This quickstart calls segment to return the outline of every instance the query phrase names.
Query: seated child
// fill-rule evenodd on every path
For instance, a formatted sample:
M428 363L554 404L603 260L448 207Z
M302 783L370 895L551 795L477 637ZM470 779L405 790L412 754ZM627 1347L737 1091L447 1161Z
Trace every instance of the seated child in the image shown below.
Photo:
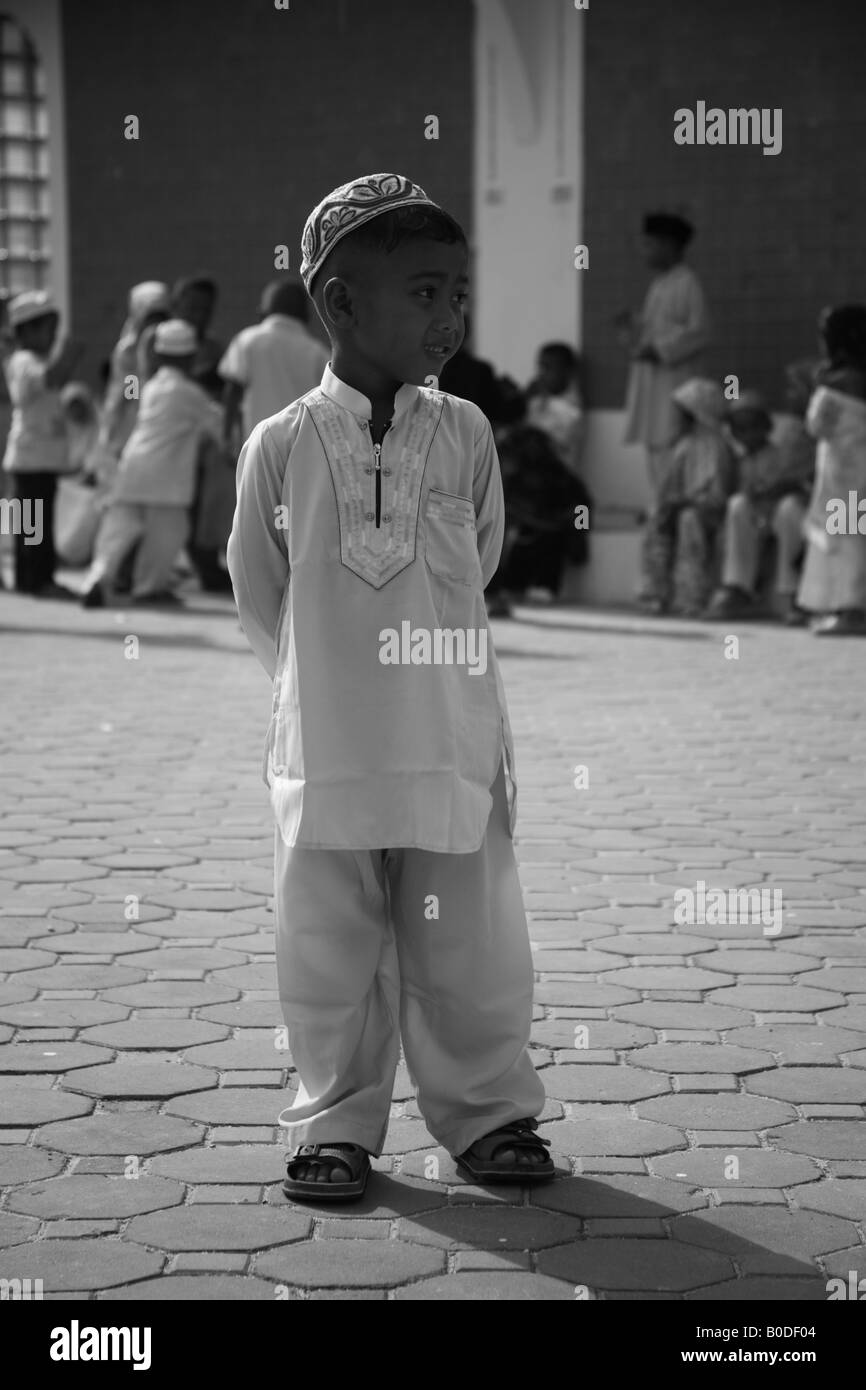
M817 615L811 631L820 636L866 635L866 535L860 530L859 509L866 495L866 305L846 305L824 311L818 323L827 354L816 375L816 390L810 402L805 425L818 441L815 483L805 527L808 546L798 598L800 607ZM840 526L838 520L840 506L846 517L846 525ZM851 516L852 498L856 515Z
M292 1140L284 1192L293 1199L347 1200L364 1194L372 1156L382 1154L401 1039L427 1129L475 1182L550 1178L556 1170L535 1130L546 1097L528 1052L534 984L531 955L512 838L515 810L512 742L503 687L486 617L483 590L497 566L503 535L502 483L490 425L477 405L424 385L458 349L468 284L468 245L462 228L403 175L373 174L332 191L310 215L303 234L301 275L332 342L321 385L252 430L238 462L238 499L227 557L242 626L274 689L265 768L275 814L275 927L279 991L299 1091L280 1118Z
M569 472L577 476L584 433L584 410L578 382L579 359L571 347L566 343L553 342L541 347L537 360L537 377L528 390L526 423L547 434L562 463Z
M728 499L724 533L724 555L721 586L715 593L705 616L713 620L753 617L757 613L756 593L763 541L773 535L777 542L775 588L786 622L796 623L799 613L795 600L798 578L798 566L803 550L802 527L805 514L805 463L800 439L790 429L786 434L784 448L771 442L773 420L762 397L755 391L745 391L728 409L728 424L733 447L739 459L737 492Z
M156 373L143 387L136 423L124 449L96 539L94 559L84 584L81 601L86 608L102 606L126 553L140 540L133 568L132 599L134 603L180 603L170 587L174 560L188 539L190 510L203 441L221 439L222 419L220 409L190 376L196 352L196 334L190 325L177 319L160 323L155 330Z
M530 587L547 589L554 598L558 595L567 563L584 563L587 557L587 529L575 530L575 506L590 505L590 497L583 483L566 469L546 433L527 425L519 425L506 432L499 445L505 502L506 534L500 566L487 589L488 616L511 617L511 603L519 601Z
M716 565L716 546L724 518L726 503L735 482L733 454L722 430L725 402L721 387L711 380L694 377L672 391L672 399L680 412L681 430L671 449L669 461L660 477L654 510L648 520L644 545L644 570L647 592L653 596L642 605L649 611L659 614L669 611L691 618L702 614L713 585Z

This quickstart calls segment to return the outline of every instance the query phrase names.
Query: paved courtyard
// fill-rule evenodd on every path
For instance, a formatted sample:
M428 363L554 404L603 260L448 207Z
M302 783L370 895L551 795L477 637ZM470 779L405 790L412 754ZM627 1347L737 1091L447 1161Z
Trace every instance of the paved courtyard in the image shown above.
M764 627L729 630L561 610L520 610L521 621L493 625L516 730L520 790L519 856L537 968L534 1055L549 1094L543 1126L563 1176L536 1189L471 1187L425 1131L401 1066L387 1147L361 1205L320 1208L288 1204L278 1187L285 1166L276 1119L294 1082L290 1056L282 1050L271 937L272 822L259 767L271 693L226 601L193 597L185 614L95 612L0 594L0 1277L42 1280L46 1299L826 1299L829 1278L866 1275L866 645ZM680 909L705 889L764 888L778 911L772 924Z

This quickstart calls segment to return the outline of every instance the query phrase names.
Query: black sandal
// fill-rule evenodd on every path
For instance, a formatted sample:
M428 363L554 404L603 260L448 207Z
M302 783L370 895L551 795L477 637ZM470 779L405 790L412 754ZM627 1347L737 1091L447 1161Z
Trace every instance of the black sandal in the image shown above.
M332 1143L328 1144L313 1144L301 1146L287 1159L287 1176L282 1185L283 1191L289 1198L322 1201L347 1201L363 1197L371 1168L368 1153L360 1146L350 1143ZM298 1179L291 1176L293 1167L300 1163L326 1164L330 1167L340 1164L349 1170L351 1177L348 1182L321 1182L311 1179Z
M555 1168L551 1157L543 1151L552 1143L534 1133L539 1124L533 1117L510 1122L476 1141L462 1154L455 1157L455 1162L475 1180L486 1183L545 1180L555 1177ZM544 1155L544 1161L535 1163L519 1163L520 1152ZM496 1161L501 1150L515 1150L516 1159L508 1161Z

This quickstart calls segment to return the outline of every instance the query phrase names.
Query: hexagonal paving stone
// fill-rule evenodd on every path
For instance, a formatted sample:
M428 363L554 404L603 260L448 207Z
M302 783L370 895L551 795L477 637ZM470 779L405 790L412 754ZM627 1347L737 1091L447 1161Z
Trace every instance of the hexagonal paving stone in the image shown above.
M574 1285L585 1285L591 1290L622 1290L678 1292L731 1278L734 1270L730 1260L714 1251L698 1250L678 1241L670 1240L617 1238L593 1238L564 1247L542 1251L537 1258L540 1272L570 1281Z
M49 1154L40 1150L17 1144L0 1146L0 1187L9 1187L52 1176L60 1171L66 1162L66 1154Z
M740 1277L728 1283L714 1285L707 1289L686 1293L684 1297L686 1301L738 1301L749 1302L770 1301L774 1303L787 1302L826 1301L827 1295L824 1277L816 1271L800 1277L762 1276Z
M278 1035L274 1028L241 1030L237 1037L229 1040L190 1048L185 1052L185 1061L229 1070L263 1070L286 1067L291 1064L287 1051L277 1049L275 1045Z
M866 1121L852 1120L833 1120L825 1121L814 1120L794 1123L769 1132L768 1140L778 1149L796 1153L809 1154L826 1159L866 1160Z
M756 1012L813 1012L839 1006L842 1001L840 995L824 989L815 989L810 985L737 985L727 988L709 990L708 998L711 1003L729 1004Z
M862 1031L866 1031L866 1006L850 1005L844 1008L834 1009L824 1014L823 1018L829 1025Z
M256 1257L253 1272L291 1286L320 1288L373 1287L395 1287L409 1280L445 1271L446 1252L431 1247L394 1241L351 1241L325 1239L268 1252Z
M268 1184L282 1181L285 1175L286 1151L285 1146L275 1143L270 1145L229 1145L191 1149L179 1153L158 1155L151 1161L150 1169L152 1173L178 1179L186 1184ZM357 1213L353 1203L353 1215Z
M197 1013L199 1018L230 1026L255 1028L264 1027L272 1029L283 1025L283 1019L278 999L271 1000L245 1000L198 1009Z
M78 1239L61 1238L38 1241L6 1251L0 1258L0 1277L43 1278L45 1292L100 1290L157 1274L166 1262L163 1255L144 1251L128 1242L110 1238Z
M135 1180L117 1176L89 1175L71 1175L18 1188L9 1198L9 1209L38 1216L43 1220L66 1218L88 1219L125 1218L138 1214L178 1205L184 1200L183 1184L158 1177L142 1176Z
M173 947L161 945L155 948L151 941L149 949L140 951L127 958L130 964L144 969L165 972L177 970L190 970L208 972L232 966L244 966L247 958L241 953L222 949L216 946L200 945L192 947Z
M16 1078L14 1086L5 1081L0 1087L0 1120L4 1127L27 1127L86 1114L93 1109L94 1101L76 1096L65 1095L57 1091L28 1084L27 1078Z
M819 1177L819 1171L812 1161L802 1156L754 1148L740 1149L729 1147L716 1149L699 1149L654 1157L649 1160L652 1171L673 1181L685 1181L704 1188L735 1191L750 1188L783 1188ZM738 1160L737 1178L725 1177L730 1158Z
M641 1070L639 1066L599 1065L587 1063L572 1065L558 1065L545 1074L545 1085L548 1095L565 1100L600 1101L632 1101L666 1092L671 1088L668 1079Z
M38 1042L30 1043L21 1042L0 1045L0 1073L16 1073L57 1072L90 1066L110 1061L113 1054L107 1049L84 1043L70 1042Z
M218 940L237 934L240 925L234 916L220 913L197 913L169 916L167 910L163 910L164 919L147 922L142 921L136 924L139 931L151 939L151 946L155 945L157 937L169 941L174 938L189 939L207 939Z
M584 1219L634 1219L667 1217L671 1212L700 1209L709 1205L709 1196L696 1189L691 1191L683 1184L669 1181L653 1175L611 1174L603 1178L579 1177L539 1185L531 1194L531 1206L563 1212Z
M632 1004L613 1010L616 1019L653 1028L722 1030L752 1023L751 1011L708 1003L683 1003L665 1001Z
M197 1095L185 1095L169 1101L164 1108L166 1115L178 1115L210 1124L223 1125L277 1125L279 1114L293 1103L294 1095L288 1088L257 1087L248 1090L237 1086L208 1090Z
M619 988L609 984L583 984L575 982L542 982L535 985L534 997L537 1004L559 1005L579 1007L594 1007L603 1008L611 1005L629 1002L637 998L636 991Z
M7 949L0 947L0 972L13 973L30 971L40 967L51 967L58 957L48 952L36 950L29 947L25 949Z
M581 1108L579 1120L565 1120L544 1125L541 1130L543 1136L551 1140L554 1151L576 1157L605 1156L642 1156L685 1147L686 1141L682 1133L671 1126L635 1119L625 1107L605 1106L587 1106Z
M200 1044L218 1041L228 1036L228 1027L190 1019L164 1018L144 1018L85 1029L80 1036L81 1040L94 1042L123 1050L174 1050Z
M734 983L734 977L721 975L715 971L675 965L658 966L634 966L618 971L615 976L610 977L616 984L640 990L677 990L698 991L718 986L721 982Z
M636 1113L643 1118L675 1125L690 1130L761 1130L796 1118L796 1111L790 1106L771 1100L764 1100L739 1094L694 1093L690 1092L645 1101L636 1106Z
M398 1239L450 1249L524 1250L545 1248L577 1239L581 1230L580 1222L561 1215L554 1216L535 1210L496 1203L482 1206L461 1205L425 1214L422 1221L402 1220L398 1223Z
M61 954L69 954L120 955L145 949L152 945L150 939L133 931L125 932L97 932L75 931L58 938L50 937L39 938L31 944L38 946L48 947Z
M854 1226L837 1218L813 1212L793 1212L773 1206L728 1206L695 1216L687 1214L675 1217L672 1222L672 1230L677 1240L717 1250L734 1257L745 1274L813 1272L809 1261L816 1256L832 1252L857 1237Z
M766 1068L767 1058L765 1053L719 1044L685 1043L668 1043L648 1046L632 1053L630 1059L653 1070L676 1073L739 1074Z
M4 1212L0 1212L0 1248L17 1246L27 1241L35 1234L39 1227L39 1222L20 1215L10 1215Z
M812 1183L793 1188L789 1195L797 1207L823 1212L861 1222L866 1212L866 1179L856 1179L852 1178Z
M709 970L738 974L791 974L815 970L820 963L788 951L755 948L747 950L726 949L695 957L698 964Z
M0 940L4 947L23 946L42 937L51 943L48 949L54 951L54 939L73 930L72 924L57 922L47 922L42 918L31 917L11 918L0 914ZM45 933L51 933L50 938Z
M850 1298L851 1281L850 1277L852 1270L860 1281L866 1277L866 1246L861 1243L827 1256L824 1261L827 1275L833 1277L841 1277L844 1281L846 1298Z
M103 1297L109 1301L189 1301L198 1303L205 1301L231 1302L242 1301L275 1301L275 1284L248 1276L214 1275L173 1275L130 1284L107 1292Z
M669 934L660 932L627 934L596 939L592 945L599 951L634 956L671 955L688 956L698 951L706 951L706 941L701 937L678 933L672 930Z
M749 1048L754 1048L778 1055L783 1063L789 1065L799 1062L817 1063L827 1060L835 1060L844 1049L859 1046L861 1039L857 1031L810 1024L767 1024L760 1027L738 1029L728 1034L728 1043Z
M86 1155L135 1155L141 1157L162 1151L184 1148L197 1144L203 1135L202 1127L179 1119L146 1112L114 1112L46 1125L38 1131L37 1142L40 1147L52 1148L64 1153Z
M215 984L184 981L163 980L156 982L126 986L105 992L105 998L111 1002L127 1005L134 1009L156 1007L193 1008L203 1005L225 1003L238 997L240 991Z
M101 1097L120 1097L126 1099L144 1099L177 1096L216 1087L219 1078L216 1071L177 1062L130 1063L123 1060L65 1075L61 1084L66 1089Z
M225 969L214 970L213 977L216 982L233 986L246 991L276 989L277 984L275 967L271 963L235 966Z
M585 949L560 951L548 950L533 950L533 968L537 974L549 974L562 972L588 974L606 970L610 972L622 968L626 964L616 956Z
M573 1287L570 1283L536 1274L522 1273L509 1273L479 1270L468 1273L457 1273L421 1281L397 1289L395 1297L399 1301L570 1301L574 1298Z
M261 897L247 892L228 889L222 890L195 888L168 891L161 888L149 896L149 900L160 906L170 907L179 913L191 910L207 912L227 912L246 907L253 907L261 901Z
M746 1089L752 1093L774 1097L802 1104L833 1102L852 1104L866 1103L866 1076L856 1068L824 1067L789 1067L761 1072L746 1079Z
M436 1155L440 1157L440 1178L431 1182L423 1177L424 1167L429 1154L409 1154L403 1162L400 1177L395 1179L374 1166L364 1198L351 1204L351 1220L358 1221L383 1222L430 1211L443 1207L447 1200L441 1184L462 1182L449 1157L443 1161L443 1151L435 1150ZM333 1219L337 1215L333 1203L309 1201L297 1204L288 1200L280 1187L276 1187L268 1194L269 1205L286 1205L315 1218ZM522 1189L507 1184L496 1190L505 1200L512 1192L518 1201L522 1195ZM409 1173L418 1173L416 1178Z
M124 1019L129 1011L121 1006L104 1003L100 1000L53 1000L37 1000L31 1002L8 1005L0 1009L0 1021L19 1027L82 1027L90 1024L109 1023ZM98 1042L98 1039L81 1037L80 1041Z
M563 1049L575 1048L575 1033L578 1028L587 1029L586 1041L589 1049L596 1050L630 1048L654 1042L655 1032L651 1029L593 1018L582 1023L579 1019L560 1019L534 1023L532 1029L532 1042L537 1045Z
M145 971L124 966L91 964L60 964L27 973L26 980L41 989L54 990L110 990L125 986L130 987L146 978Z
M134 1218L127 1229L126 1239L169 1251L196 1250L204 1251L255 1250L305 1239L312 1231L312 1219L295 1210L221 1204L201 1204L143 1215Z

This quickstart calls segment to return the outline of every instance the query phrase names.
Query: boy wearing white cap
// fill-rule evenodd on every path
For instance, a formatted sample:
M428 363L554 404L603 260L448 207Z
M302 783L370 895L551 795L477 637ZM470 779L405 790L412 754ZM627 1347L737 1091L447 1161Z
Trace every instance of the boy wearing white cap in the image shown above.
M204 441L220 439L222 412L190 375L197 348L195 330L185 322L174 318L157 325L154 342L157 370L143 388L136 423L124 449L96 541L94 559L81 596L85 608L102 606L117 570L131 547L140 540L133 570L132 602L144 604L176 604L180 601L170 588L173 563L189 534L189 511L194 495L198 458Z
M545 1093L528 1053L533 984L532 960L513 846L515 787L508 713L482 595L498 564L504 527L501 475L490 425L477 406L429 386L463 339L468 257L465 233L421 188L399 175L377 173L335 190L312 212L304 230L302 276L332 341L332 354L320 386L255 428L239 459L237 508L227 556L242 626L273 684L273 717L267 741L266 772L276 819L275 926L280 997L299 1085L295 1103L280 1116L293 1144L284 1190L293 1199L344 1200L360 1196L385 1137L400 1039L428 1129L475 1181L518 1181L555 1175L544 1141L535 1132Z
M72 597L72 592L55 583L54 506L58 475L69 471L67 431L60 389L68 381L84 347L72 341L57 340L59 313L48 291L26 291L9 303L8 318L15 337L15 348L3 365L13 410L2 468L11 474L11 495L22 504L22 511L37 518L37 531L27 535L21 526L15 534L16 591L39 597Z

